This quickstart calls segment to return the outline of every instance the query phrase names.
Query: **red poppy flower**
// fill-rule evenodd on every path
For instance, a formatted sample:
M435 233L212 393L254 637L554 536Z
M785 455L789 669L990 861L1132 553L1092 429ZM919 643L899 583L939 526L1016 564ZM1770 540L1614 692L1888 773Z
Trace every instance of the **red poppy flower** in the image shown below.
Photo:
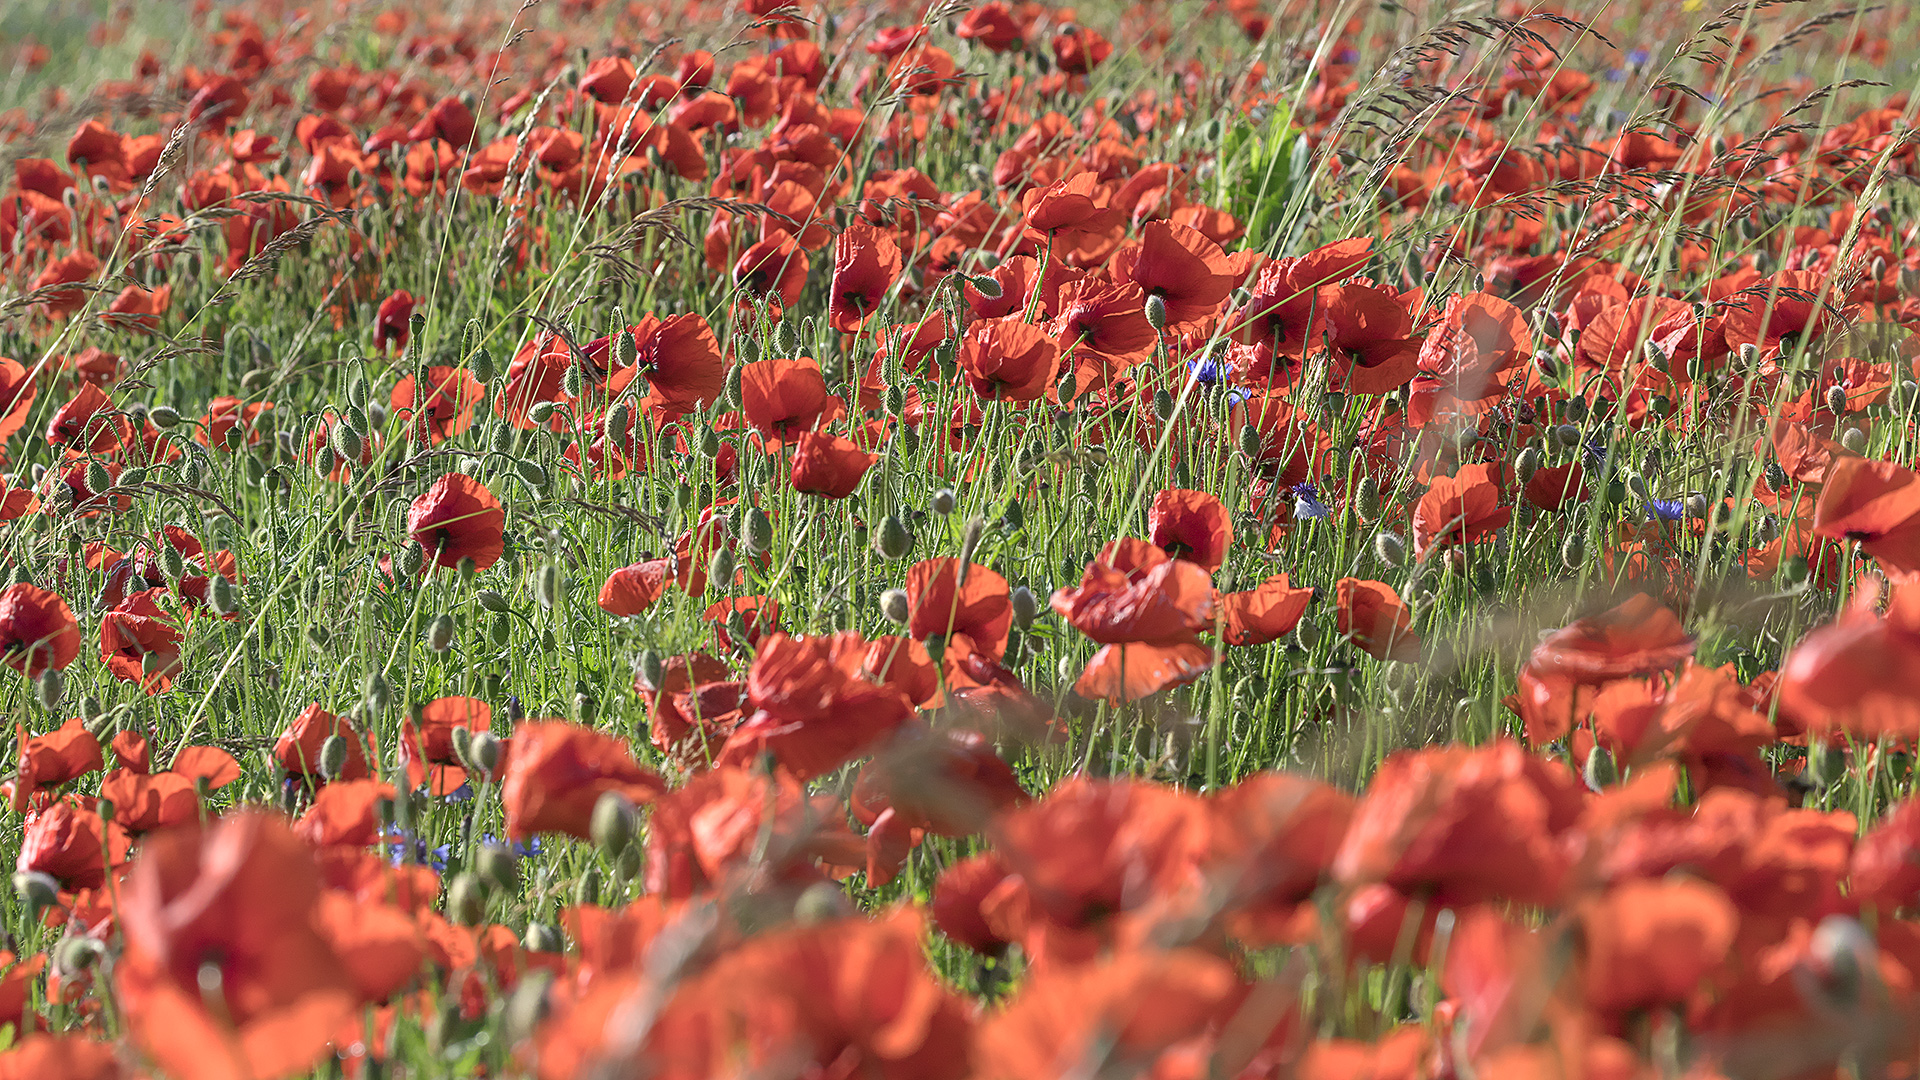
M1581 702L1590 698L1591 689L1617 679L1642 677L1671 669L1693 653L1694 640L1683 632L1677 615L1646 594L1637 594L1613 609L1577 620L1541 640L1518 675L1517 708L1526 723L1529 740L1537 745L1562 736L1586 711Z
M650 802L666 789L659 777L635 763L624 739L561 721L542 721L518 724L512 737L512 748L501 789L508 835L517 843L538 832L560 832L587 839L593 807L603 793L615 790L637 804Z
M115 411L110 398L96 385L87 382L52 417L46 432L47 442L67 446L71 454L106 454L119 446L130 436L130 427L125 418Z
M1076 25L1070 30L1056 35L1050 43L1059 70L1069 74L1086 75L1112 53L1112 44L1094 29Z
M1116 281L1131 281L1151 296L1157 296L1167 305L1167 331L1179 332L1213 314L1240 280L1223 251L1199 231L1167 221L1149 221L1141 228L1138 246L1124 246L1115 252L1112 272Z
M397 289L380 302L376 315L374 333L374 347L384 350L404 350L410 338L411 328L411 317L417 301L409 291Z
M222 450L232 449L228 441L228 434L237 428L243 428L246 445L258 444L262 436L255 425L258 415L274 406L269 402L243 403L241 399L229 395L212 399L203 426L195 433L195 439L203 445Z
M945 557L920 561L908 569L904 585L909 607L908 635L917 642L936 637L944 639L950 651L961 647L998 659L1004 654L1012 623L1012 607L1007 580L989 567Z
M1411 614L1391 586L1379 581L1342 577L1335 586L1337 633L1377 659L1416 660L1420 653L1421 639L1411 628Z
M9 782L11 807L16 811L26 811L36 790L54 787L101 769L105 764L99 741L76 716L55 730L29 739L24 725L16 725L20 748L14 778Z
M391 785L371 780L332 782L318 792L308 810L294 826L295 833L308 843L321 848L333 846L366 847L378 841L380 830L378 806L382 800L392 801L395 793Z
M1106 205L1106 194L1101 188L1098 177L1089 172L1080 172L1046 186L1031 189L1022 196L1023 217L1026 228L1049 239L1060 238L1070 239L1078 233L1103 233L1121 224L1121 214Z
M1723 305L1722 330L1727 347L1737 350L1743 344L1756 344L1764 357L1795 349L1802 342L1810 342L1841 323L1845 313L1829 276L1813 271L1783 271L1740 290Z
M1557 466L1544 466L1537 469L1523 487L1523 495L1530 504L1544 511L1557 511L1570 503L1585 502L1590 496L1581 466L1577 461Z
M76 620L64 600L54 593L24 582L11 585L0 591L0 656L8 665L30 677L38 676L45 668L64 669L77 657L80 647L80 637Z
M86 1034L50 1034L35 1032L26 1035L0 1055L0 1080L123 1080L131 1075L123 1065L119 1049L112 1043L100 1041Z
M1723 891L1707 882L1683 879L1624 882L1580 906L1579 914L1585 942L1583 1000L1589 1009L1619 1017L1634 1011L1687 1005L1701 989L1702 979L1726 963L1740 923L1740 915Z
M429 558L428 566L455 567L464 559L472 559L477 570L486 570L504 554L504 512L495 496L480 481L459 472L441 476L427 491L412 501L408 517L408 531Z
M971 8L956 25L955 33L961 38L976 42L993 52L1006 52L1023 39L1023 31L1007 4L996 1Z
M1874 556L1891 575L1909 575L1920 571L1920 475L1896 463L1848 456L1834 461L1816 502L1813 529L1815 535L1858 542L1861 549Z
M1498 464L1475 464L1462 467L1456 475L1437 477L1416 505L1413 515L1413 534L1416 556L1423 557L1436 545L1469 544L1484 540L1512 521L1511 507L1502 506Z
M103 615L100 628L101 659L115 676L125 681L139 683L148 694L158 694L170 689L173 677L182 670L180 643L183 635L173 617L157 605L158 598L166 594L166 589L154 588L134 593Z
M1012 877L1014 886L1024 885L1010 871L997 852L988 851L948 864L936 880L928 908L933 925L955 943L979 953L997 955L1013 942L996 931L981 912L992 894L1006 886Z
M790 774L803 781L825 774L866 752L895 731L912 715L912 703L895 687L875 684L856 675L866 654L866 641L849 632L829 637L793 637L776 632L761 643L747 678L748 701L755 711L732 732L721 754L721 764L744 765L762 753L771 753Z
M842 500L852 494L878 457L863 450L850 440L816 431L802 433L795 446L790 480L796 491Z
M1322 288L1317 301L1325 321L1316 316L1316 324L1323 329L1328 349L1334 361L1328 372L1329 389L1359 394L1385 394L1411 380L1418 367L1420 342L1412 337L1414 324L1403 302L1390 291L1367 285L1350 284Z
M423 404L416 406L416 378L412 373L403 377L391 391L389 402L394 414L408 421L408 430L417 442L436 445L462 434L472 427L476 405L484 398L485 389L467 368L436 365L426 369L428 391Z
M69 796L27 814L24 834L15 864L18 872L47 874L67 889L98 889L105 884L108 868L102 857L123 862L129 842L121 829L105 824L99 814Z
M1214 625L1215 594L1208 571L1195 563L1170 558L1160 547L1131 538L1107 546L1086 569L1078 587L1056 589L1050 605L1077 630L1105 646L1095 654L1074 686L1079 695L1125 701L1138 699L1193 679L1212 665L1212 650L1199 642L1197 633Z
M454 729L459 728L476 734L490 732L492 711L487 703L477 698L453 696L438 698L419 707L402 725L400 756L407 770L409 787L416 790L425 784L432 796L441 797L458 790L468 779L465 763L455 749ZM501 764L495 764L495 775L501 770Z
M1277 356L1300 357L1326 327L1326 312L1319 302L1320 286L1333 284L1354 274L1371 255L1372 241L1369 236L1334 242L1302 256L1274 259L1262 267L1253 284L1250 298L1244 308L1228 316L1228 325L1234 329L1236 340L1262 348Z
M73 252L49 263L33 281L32 291L48 290L43 301L49 313L56 316L65 315L77 310L86 304L87 293L77 285L92 278L102 268L99 259L89 252L82 250ZM58 286L74 286L67 289Z
M1205 492L1169 487L1157 493L1148 510L1148 526L1152 542L1173 557L1191 562L1210 572L1219 570L1232 543L1233 532L1228 511L1218 498Z
M1807 632L1785 657L1775 684L1781 724L1817 734L1849 733L1862 740L1920 737L1920 585L1896 585L1884 616L1874 611L1875 591L1868 590L1833 623Z
M650 314L626 330L635 340L635 367L648 386L647 405L676 413L690 411L712 403L719 397L725 385L726 367L711 326L699 314L689 313L658 319Z
M784 232L774 232L745 250L733 265L732 279L741 289L755 296L776 299L781 307L791 307L798 301L810 268L809 258L792 235Z
M834 270L829 298L829 321L834 328L844 333L857 333L877 308L900 274L903 257L892 233L877 228L862 218L855 218L836 240Z
M1113 282L1090 276L1064 286L1060 291L1055 317L1048 327L1061 353L1090 352L1107 358L1118 368L1147 356L1159 338L1144 314L1144 291L1130 282Z
M124 768L111 771L103 778L100 791L101 798L111 801L114 807L114 822L132 834L138 835L169 826L188 823L197 819L201 804L193 778L172 772L148 775Z
M1863 903L1877 906L1888 912L1913 906L1920 898L1920 799L1908 798L1898 803L1860 839L1853 852L1849 877L1849 895Z
M1229 645L1246 646L1263 644L1276 640L1292 631L1297 626L1314 594L1313 588L1293 588L1286 573L1267 578L1251 590L1223 593L1218 600L1226 616L1224 638Z
M133 1037L152 1060L167 1072L225 1080L289 1074L311 1069L352 1014L358 999L343 967L313 924L322 882L311 852L277 817L243 811L201 828L187 827L150 836L125 883L119 913L126 948L114 971L116 997Z
M659 600L672 577L670 559L655 559L634 564L615 570L609 574L598 595L599 606L613 616L628 616L640 614Z
M1504 299L1485 294L1449 295L1438 322L1432 327L1421 349L1408 420L1422 426L1433 416L1467 411L1500 392L1505 374L1524 363L1532 351L1532 336L1522 312Z
M757 650L762 640L779 629L780 606L776 600L765 596L746 596L720 600L709 606L702 614L702 619L714 626L716 637L723 649Z
M322 751L328 737L338 734L346 741L347 753L336 780L361 780L371 777L369 738L364 738L350 722L326 711L317 703L311 703L299 713L277 740L273 749L274 760L287 774L314 782L321 782L320 767Z
M1059 348L1043 326L1025 323L1019 316L970 322L963 335L958 356L959 366L969 385L983 401L1029 402L1043 397L1052 385L1059 361Z
M11 358L0 357L0 439L8 438L23 427L36 394L35 384L25 367Z
M1254 944L1283 942L1303 905L1309 905L1340 849L1354 810L1354 798L1320 781L1284 773L1259 773L1212 797L1208 865L1230 890L1229 915L1236 937Z
M1361 799L1332 870L1335 878L1348 887L1382 882L1404 893L1435 889L1433 903L1441 906L1503 899L1532 904L1551 904L1559 897L1569 859L1558 838L1578 821L1585 805L1583 790L1571 771L1528 753L1515 742L1503 741L1477 748L1458 746L1395 753L1382 764Z
M818 364L810 358L802 357L797 359L771 358L745 365L741 376L742 410L748 423L769 439L786 441L814 428L827 413L837 407L838 400L828 395L824 378Z

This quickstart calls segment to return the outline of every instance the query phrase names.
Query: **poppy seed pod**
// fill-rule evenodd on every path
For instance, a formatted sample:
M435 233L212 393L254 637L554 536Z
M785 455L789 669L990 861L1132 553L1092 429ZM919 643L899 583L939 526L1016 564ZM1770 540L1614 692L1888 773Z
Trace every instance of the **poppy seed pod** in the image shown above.
M911 614L909 597L904 589L895 588L884 591L879 598L880 611L890 621L899 625L907 625Z
M750 553L757 555L765 553L771 549L773 538L772 522L766 512L760 507L752 507L745 516L742 539Z
M735 554L731 548L722 547L715 551L709 565L709 587L723 590L732 585L737 567Z
M632 411L627 402L623 401L614 405L609 411L606 418L605 429L607 441L617 445L626 443L631 427Z
M402 576L408 578L414 577L421 573L424 563L424 552L418 544L409 544L402 549L399 563Z
M637 812L633 801L620 791L608 790L600 795L593 808L589 831L592 841L607 858L616 859L632 842L637 832Z
M1362 477L1356 485L1354 492L1354 503L1361 517L1369 519L1379 516L1382 508L1382 495L1379 483L1372 475Z
M597 867L589 866L576 882L573 899L578 906L597 906L600 898L601 877Z
M1515 464L1515 473L1517 481L1523 486L1532 480L1542 463L1542 456L1538 447L1528 446L1517 456Z
M386 677L381 672L375 672L368 675L363 685L362 698L369 712L376 716L384 712L392 703L392 689Z
M483 385L491 383L497 373L496 363L492 353L486 346L482 345L474 351L468 361L468 366L476 381Z
M52 712L58 708L64 695L65 681L62 672L56 668L50 666L43 669L34 681L36 698L44 710Z
M914 542L912 536L898 515L890 514L881 519L879 528L874 532L873 545L877 553L890 560L895 560L905 557Z
M1404 564L1406 559L1406 548L1403 539L1393 532L1383 531L1376 535L1374 544L1376 552L1382 561L1390 566L1398 567Z
M1144 312L1146 320L1156 333L1164 332L1168 321L1167 304L1164 296L1156 292L1147 297L1144 304Z
M156 405L149 410L148 418L155 427L161 430L169 430L179 425L181 417L178 411L169 405Z
M535 599L543 610L550 610L560 601L562 589L562 579L560 568L554 563L548 562L543 564L536 570L534 582Z
M563 373L561 387L564 394L571 399L578 399L583 395L585 388L585 380L583 364L577 363L568 364Z

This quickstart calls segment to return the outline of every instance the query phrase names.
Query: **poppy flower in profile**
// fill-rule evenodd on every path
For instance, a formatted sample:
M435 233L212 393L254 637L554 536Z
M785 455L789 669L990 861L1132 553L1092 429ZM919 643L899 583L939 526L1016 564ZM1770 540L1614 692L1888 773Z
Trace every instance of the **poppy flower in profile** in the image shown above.
M100 627L100 656L111 672L123 681L138 683L148 694L162 693L171 688L172 678L182 670L180 642L184 636L173 616L158 606L158 599L167 594L164 588L153 588L134 593L102 615Z
M19 751L14 778L6 785L10 790L10 804L15 811L26 811L38 789L52 788L101 769L104 765L104 757L98 740L77 717L69 720L59 728L42 735L29 737L24 725L17 725Z
M456 791L468 778L465 762L456 750L454 732L456 728L473 733L489 733L492 721L492 708L481 699L459 696L436 698L418 707L402 724L400 755L407 770L410 788L417 789L426 784L430 795L441 797Z
M996 753L991 742L979 732L955 730L935 732L910 727L903 730L903 735L860 770L849 798L851 811L862 823L874 828L884 819L910 830L945 836L967 836L982 830L995 813L1029 801L1012 768Z
M0 656L8 665L30 677L37 677L46 668L65 669L78 655L81 643L77 623L65 601L54 593L23 582L11 585L0 591Z
M131 436L131 428L126 418L116 411L109 396L95 384L85 383L52 417L46 431L47 442L66 446L71 454L105 454L122 445Z
M1342 637L1377 659L1416 660L1420 653L1421 639L1412 629L1412 616L1394 589L1385 583L1368 579L1342 578L1336 584L1336 631Z
M258 444L262 436L255 423L260 414L273 407L271 402L245 402L233 396L219 396L211 401L202 428L194 434L197 442L215 449L228 450L235 448L229 436L236 429L242 429L246 445Z
M1815 535L1859 542L1860 549L1875 557L1890 574L1906 576L1920 571L1920 474L1896 463L1848 456L1834 461L1816 502L1813 529Z
M1080 172L1071 176L1028 191L1022 196L1023 220L1027 229L1050 240L1085 233L1104 233L1122 224L1121 214L1106 204L1106 193L1102 190L1098 177L1090 172Z
M1571 503L1585 502L1590 496L1581 465L1576 461L1556 466L1543 466L1537 469L1523 487L1523 496L1532 505L1541 510L1551 512L1559 510Z
M467 368L441 365L426 368L427 391L422 402L416 404L416 376L409 373L397 383L391 392L389 402L394 414L408 421L407 429L416 441L428 445L437 445L462 434L472 427L475 408L484 397L485 389Z
M277 816L243 810L202 827L186 826L149 836L123 887L118 915L126 947L114 969L115 995L133 1037L150 1059L171 1074L230 1080L304 1072L318 1062L359 1002L344 967L315 927L315 909L321 894L321 876L311 851Z
M1512 520L1512 508L1501 505L1502 494L1497 472L1500 464L1465 465L1453 476L1436 477L1414 508L1413 534L1416 557L1423 557L1436 545L1469 544L1487 539Z
M746 249L733 264L732 277L734 284L751 295L777 301L781 307L791 307L798 301L810 268L809 258L790 233L774 232Z
M1331 871L1335 879L1350 887L1382 882L1407 895L1432 888L1436 905L1468 904L1501 899L1530 904L1552 904L1559 896L1570 862L1559 837L1578 821L1586 805L1583 787L1569 769L1530 753L1511 740L1480 747L1452 746L1394 753L1381 766L1360 800Z
M712 403L724 390L727 368L711 326L697 313L685 313L660 319L648 314L637 324L626 328L635 343L635 371L647 381L647 405L682 414Z
M1151 540L1170 556L1191 562L1210 572L1220 568L1232 543L1233 532L1228 511L1218 498L1206 492L1168 487L1157 493L1149 507L1147 520Z
M323 747L330 736L339 735L346 742L347 753L335 778L342 780L368 779L371 775L370 737L365 737L346 719L326 711L316 702L305 707L279 736L272 750L273 759L287 774L317 783L325 781L320 771Z
M0 439L8 438L23 428L37 393L34 381L25 367L12 358L0 357Z
M898 243L890 232L878 228L857 216L836 240L834 266L829 299L829 320L834 329L847 333L857 333L876 309L901 273L902 257Z
M105 883L108 868L102 856L123 862L129 844L123 830L105 823L97 812L82 805L72 795L55 801L41 809L29 811L16 862L17 872L47 874L69 890L101 888Z
M1302 905L1309 905L1341 846L1355 806L1353 797L1321 781L1288 773L1258 773L1212 796L1208 865L1231 890L1230 909L1235 936L1247 942L1283 942Z
M1252 589L1219 594L1219 603L1225 615L1224 639L1229 645L1246 646L1263 644L1276 640L1293 631L1300 621L1314 595L1314 589L1292 587L1287 574L1281 573L1267 578Z
M1583 902L1579 911L1585 949L1582 999L1586 1006L1606 1015L1623 1016L1634 1011L1686 1005L1700 992L1703 979L1726 963L1740 924L1740 914L1723 890L1707 882L1672 876L1662 880L1632 880L1618 884L1601 896Z
M1209 571L1192 562L1174 559L1156 545L1130 538L1109 545L1087 566L1078 587L1059 587L1051 597L1051 607L1081 633L1104 646L1092 658L1074 687L1082 697L1132 701L1196 678L1214 662L1212 649L1199 641L1198 633L1213 626L1217 605Z
M1517 708L1526 724L1529 739L1535 746L1562 736L1584 714L1594 688L1618 679L1643 677L1671 669L1692 655L1695 644L1672 611L1647 594L1636 594L1614 608L1578 620L1546 636L1534 650L1518 675Z
M949 864L936 879L928 909L932 924L955 943L982 954L999 955L1014 941L1001 935L981 912L991 895L1005 886L1013 876L998 852L986 851ZM1014 879L1013 885L1023 884Z
M950 651L960 645L997 660L1004 655L1013 619L1009 585L1005 578L989 567L944 557L920 561L908 569L904 585L908 600L908 637L920 642L936 637L945 640Z
M609 574L598 595L599 606L610 614L619 617L636 615L646 610L660 599L672 578L671 559L653 559L619 568Z
M1111 55L1113 45L1102 35L1088 27L1077 26L1056 35L1050 43L1059 70L1068 74L1086 75Z
M374 333L374 344L376 348L393 351L404 350L410 338L412 314L416 305L416 299L407 290L396 290L380 302L376 315Z
M512 735L512 749L501 788L508 836L518 843L539 832L559 832L588 839L593 807L603 793L615 790L637 804L649 803L666 789L662 779L634 762L625 739L561 721L542 721L519 724Z
M1088 352L1107 358L1116 370L1146 357L1159 338L1144 313L1144 292L1131 282L1113 282L1090 276L1068 284L1060 290L1055 316L1048 327L1061 353Z
M995 1L970 8L956 25L955 33L963 39L975 42L993 52L1005 52L1023 40L1023 30L1007 4Z
M371 780L332 782L317 792L308 810L294 826L296 835L317 848L338 846L359 848L369 846L379 841L380 829L378 806L382 800L392 801L395 794L391 785Z
M741 371L742 410L748 423L769 440L788 441L815 427L830 410L836 409L839 400L829 395L819 365L810 357L795 358L771 358L748 364Z
M428 566L455 567L464 559L472 559L476 570L486 570L504 554L504 511L491 491L481 482L463 473L441 475L427 491L412 501L408 517L408 532L429 558Z
M802 433L795 446L790 481L797 492L842 500L851 495L878 459L848 439L816 431Z
M958 363L968 385L984 401L1030 402L1044 397L1054 381L1060 358L1059 347L1043 325L1025 323L1018 315L998 319L974 321L967 326L960 345Z
M1765 357L1793 350L1820 337L1841 324L1846 313L1837 303L1832 279L1825 273L1802 271L1782 271L1742 289L1723 304L1722 331L1727 347L1737 350L1742 344L1754 344Z

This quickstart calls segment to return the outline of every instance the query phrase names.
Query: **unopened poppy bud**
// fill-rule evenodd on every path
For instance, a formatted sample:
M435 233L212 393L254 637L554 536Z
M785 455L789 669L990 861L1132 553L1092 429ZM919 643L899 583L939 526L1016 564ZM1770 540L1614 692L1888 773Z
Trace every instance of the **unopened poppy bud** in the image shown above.
M13 876L13 884L16 892L31 912L36 914L42 909L54 903L58 899L59 887L57 880L47 874L35 871L20 871Z
M321 776L330 781L339 779L348 759L350 748L348 740L337 732L328 736L321 746L318 763L318 770Z
M493 844L482 844L474 854L473 869L483 884L496 886L510 893L517 892L519 887L517 857L511 849Z
M1562 565L1569 570L1575 570L1584 565L1586 552L1585 538L1582 533L1576 532L1568 535L1562 545L1560 554Z
M1167 306L1164 296L1156 292L1149 295L1145 300L1144 311L1147 322L1157 332L1165 331L1168 319Z
M1014 586L1010 594L1010 603L1015 624L1023 630L1029 628L1036 618L1038 611L1037 600L1033 593L1025 584Z
M573 702L575 719L580 725L592 727L597 721L599 709L599 701L593 694L584 692L577 692L574 696Z
M1920 267L1908 265L1902 265L1898 272L1898 280L1901 291L1909 297L1920 297Z
M606 436L609 442L617 445L626 443L631 428L632 412L630 406L623 401L614 405L608 412L605 428Z
M175 408L167 405L156 405L149 410L148 417L156 428L162 430L169 430L177 426L181 421L181 416Z
M1825 742L1820 742L1809 746L1807 770L1809 779L1822 790L1829 788L1847 776L1849 770L1845 747Z
M934 493L928 506L931 512L940 516L945 516L952 513L955 507L956 493L950 488L942 488Z
M515 463L515 470L521 480L536 489L544 489L547 485L549 478L547 470L540 463L530 459L521 459Z
M1542 463L1542 456L1538 447L1528 446L1517 456L1515 466L1515 475L1520 484L1525 485L1534 477Z
M42 670L35 680L35 692L40 705L49 712L56 710L60 704L65 692L65 680L63 674L57 669L50 666Z
M817 925L844 918L854 913L843 887L832 882L819 881L803 890L795 902L793 914L795 922L803 926Z
M1638 472L1630 472L1626 477L1626 485L1630 493L1636 498L1643 502L1650 502L1653 498L1650 486L1643 475Z
M574 892L574 902L580 906L595 906L599 904L601 877L597 867L589 865L577 880Z
M1296 627L1294 633L1295 640L1300 647L1309 651L1313 650L1323 639L1322 628L1318 622L1312 619L1303 619Z
M547 923L530 922L523 936L523 945L528 952L555 954L562 952L565 946L564 937L559 928Z
M1458 453L1463 456L1469 454L1478 443L1480 439L1479 433L1471 428L1463 428L1456 435L1456 448Z
M491 612L500 613L509 612L510 604L502 594L492 589L481 589L476 592L475 597L477 603L484 609Z
M425 634L425 639L428 646L434 653L446 653L451 647L455 633L455 624L451 615L443 612L437 615L430 621Z
M1759 347L1752 342L1742 343L1738 350L1739 362L1744 369L1751 369L1759 360Z
M896 560L905 556L911 548L913 539L899 515L889 514L882 519L878 529L874 531L873 544L876 551L888 560Z
M1379 558L1389 566L1398 567L1405 563L1407 553L1404 542L1397 534L1389 531L1382 531L1376 535L1374 545Z
M1543 378L1550 380L1558 379L1559 374L1559 364L1548 352L1539 352L1534 355L1534 365Z
M1825 393L1825 401L1828 409L1837 415L1841 415L1847 412L1849 407L1849 401L1846 389L1842 386L1836 384L1828 387Z
M1853 454L1864 454L1867 448L1868 434L1862 427L1851 427L1842 432L1839 441L1842 447Z
M1777 491L1786 488L1791 479L1783 466L1777 461L1769 461L1764 470L1764 480L1768 487Z
M560 568L554 563L548 562L543 564L535 571L534 586L535 599L543 610L551 610L561 599L562 585Z
M761 507L752 507L746 515L742 538L750 553L757 555L770 551L773 539L773 530L770 518Z
M637 827L637 812L634 803L620 792L609 790L601 794L594 805L590 821L590 837L603 854L610 859L617 858L634 839Z
M975 551L984 534L986 524L985 519L977 515L969 518L963 526L958 556L960 566L959 577L963 581Z
M55 952L54 962L57 970L68 973L84 972L94 967L106 954L105 944L90 936L80 934L70 936L61 941Z
M1370 474L1361 478L1355 486L1354 495L1355 507L1362 518L1371 519L1379 515L1382 508L1382 493L1378 480Z
M1804 556L1794 556L1780 562L1780 574L1789 586L1796 587L1802 585L1809 579L1811 572L1810 564Z
M618 366L624 368L633 366L637 359L637 342L632 332L625 328L621 328L613 335L614 355Z
M1808 953L1815 976L1814 984L1820 995L1827 999L1822 1004L1830 1011L1839 1013L1858 1006L1872 981L1878 981L1880 948L1874 937L1854 918L1838 914L1824 917L1808 940Z
M792 323L783 321L774 326L773 345L778 355L785 356L791 356L799 352L799 340L797 332Z
M1076 396L1078 388L1075 370L1069 369L1063 373L1058 381L1056 389L1059 402L1064 405L1072 402Z
M1647 364L1660 372L1668 372L1670 368L1670 359L1666 349L1656 341L1649 340L1643 343L1642 350Z
M476 380L484 385L492 382L497 372L496 363L492 353L485 345L476 348L469 360L469 367Z
M361 435L342 419L332 426L330 444L333 451L345 462L358 462L365 447Z
M717 432L709 428L704 428L701 435L700 450L703 456L710 459L717 457L722 448L722 442Z
M881 612L885 618L898 625L905 625L911 616L909 595L902 589L895 588L884 591L878 599Z
M715 551L709 565L709 577L710 587L725 589L732 585L737 567L735 555L731 548L722 547Z
M723 400L731 409L739 409L743 400L741 384L743 364L736 364L728 369L723 387ZM743 345L752 339L740 339ZM749 358L742 356L743 361L751 362Z
M582 365L576 362L568 365L563 372L562 381L562 392L570 399L578 400L583 394L585 389L584 369Z
M1588 787L1592 790L1598 792L1617 783L1619 777L1618 766L1613 754L1605 747L1596 743L1589 751L1584 765L1583 776Z
M363 701L368 711L376 716L385 712L392 702L392 688L383 673L375 672L369 674L363 684L362 695Z
M85 470L85 478L88 489L95 494L103 493L114 485L110 474L103 464L98 461L89 461Z
M934 634L924 639L923 644L926 649L933 664L937 666L943 662L948 642L946 635Z
M534 425L544 425L550 421L557 407L554 401L540 401L532 405L528 411L528 418Z
M463 872L456 875L449 884L445 906L446 916L457 925L476 925L484 919L486 906L483 886L479 878L472 872Z
M982 297L990 300L1000 298L1003 294L1001 283L996 279L988 275L975 275L966 279L971 288Z
M419 543L410 543L403 548L400 555L399 565L402 577L411 578L421 574L424 564L424 553Z
M1558 317L1551 309L1542 306L1535 309L1534 316L1534 322L1536 327L1543 336L1549 339L1559 339L1562 335L1562 325Z
M456 758L464 764L471 762L471 748L474 731L464 726L453 726L449 734L449 741Z
M1175 401L1172 395L1164 388L1155 389L1152 400L1154 413L1163 422L1170 421L1174 414L1175 406Z
M492 773L499 761L501 749L501 742L498 737L488 732L480 732L472 735L469 753L470 763L483 773Z

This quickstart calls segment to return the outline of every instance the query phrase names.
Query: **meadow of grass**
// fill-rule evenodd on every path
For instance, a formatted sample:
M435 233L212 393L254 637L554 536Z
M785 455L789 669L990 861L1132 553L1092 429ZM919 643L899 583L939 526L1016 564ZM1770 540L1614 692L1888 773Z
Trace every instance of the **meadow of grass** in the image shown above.
M1920 803L1912 799L1920 709L1919 319L1913 11L1903 5L1584 3L731 4L41 3L0 9L0 652L13 886L0 901L0 1076L1403 1077L1906 1076L1920 1058Z

